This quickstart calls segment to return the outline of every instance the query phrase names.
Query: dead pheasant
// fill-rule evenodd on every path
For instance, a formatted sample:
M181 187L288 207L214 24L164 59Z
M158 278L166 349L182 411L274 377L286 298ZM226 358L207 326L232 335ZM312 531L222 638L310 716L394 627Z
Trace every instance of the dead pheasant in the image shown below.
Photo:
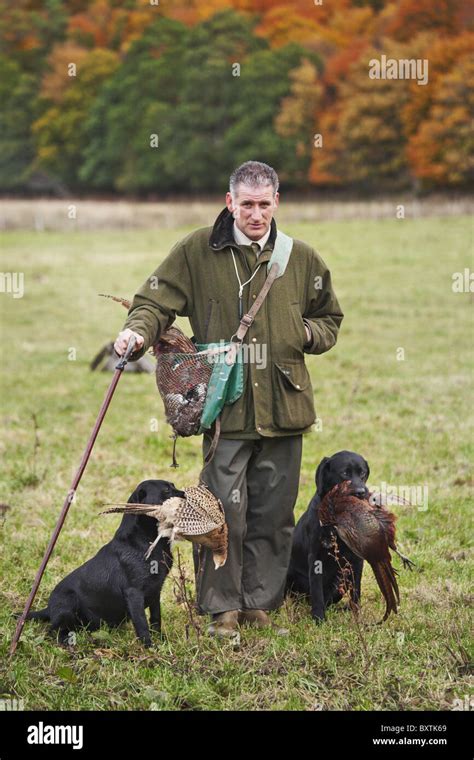
M333 488L322 500L319 510L321 524L334 527L339 537L356 555L365 560L371 565L377 582L385 600L386 608L382 622L386 620L391 612L397 613L397 607L400 603L399 589L396 578L397 574L391 563L390 549L399 555L405 567L411 568L414 563L399 552L395 542L395 524L396 516L381 506L373 506L369 501L360 499L352 494L350 481L344 481Z
M169 538L171 542L184 539L208 547L213 553L214 564L217 569L225 564L227 557L228 531L222 503L209 489L203 482L196 486L192 486L184 489L185 498L173 497L158 505L134 503L119 504L105 511L101 514L112 513L145 514L156 519L158 523L158 534L156 539L150 546L145 556L147 559L162 536Z

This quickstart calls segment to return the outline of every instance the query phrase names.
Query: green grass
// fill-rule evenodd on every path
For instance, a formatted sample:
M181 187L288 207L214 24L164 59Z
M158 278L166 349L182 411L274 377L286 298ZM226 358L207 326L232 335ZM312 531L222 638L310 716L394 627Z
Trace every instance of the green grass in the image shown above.
M470 533L471 457L470 396L472 392L472 294L451 292L452 273L470 265L470 221L467 217L411 220L330 222L285 226L286 231L313 244L330 266L336 290L346 315L337 347L323 357L308 357L322 429L305 437L297 516L305 509L314 489L314 470L322 457L346 447L360 452L371 462L371 484L426 485L430 491L428 509L397 508L399 545L418 565L414 573L400 571L401 610L382 626L375 625L384 607L369 567L364 572L360 625L340 606L331 610L324 626L313 625L305 601L287 601L273 619L291 630L288 638L265 631L244 630L239 648L207 638L186 630L187 618L172 576L166 581L162 609L167 640L146 651L137 643L131 626L92 635L80 631L75 646L66 651L51 643L42 624L27 623L15 658L6 656L15 625L11 612L22 608L111 377L88 372L88 362L102 344L114 337L125 321L124 309L95 295L101 291L130 297L185 230L63 233L5 233L2 271L25 272L25 295L20 300L1 292L2 340L2 464L0 501L10 506L0 531L2 544L0 697L22 697L25 709L324 710L450 709L455 698L464 699L470 692L468 652L472 602ZM200 438L178 441L179 470L170 470L171 442L153 376L123 376L34 604L39 608L59 579L88 558L111 537L120 516L98 516L103 501L125 500L138 480L168 477L180 486L196 483L200 468ZM191 546L180 545L192 592ZM150 432L150 419L159 418L158 432ZM32 413L36 415L39 441L36 447ZM397 348L404 348L405 361L397 361ZM77 359L67 359L72 347Z

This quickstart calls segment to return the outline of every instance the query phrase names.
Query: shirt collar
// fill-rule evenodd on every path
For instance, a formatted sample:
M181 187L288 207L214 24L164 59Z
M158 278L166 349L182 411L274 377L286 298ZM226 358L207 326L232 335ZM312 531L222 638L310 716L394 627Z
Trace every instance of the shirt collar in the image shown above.
M238 245L251 245L255 242L260 246L260 252L262 251L266 243L269 238L271 231L271 226L267 231L264 236L257 241L253 241L244 234L238 227L234 219L233 229L233 233L235 241Z
M209 246L215 252L229 250L236 242L233 235L234 218L231 212L225 206L216 219L210 233L209 240ZM274 218L272 218L270 229L270 234L266 246L273 250L277 235L277 226Z

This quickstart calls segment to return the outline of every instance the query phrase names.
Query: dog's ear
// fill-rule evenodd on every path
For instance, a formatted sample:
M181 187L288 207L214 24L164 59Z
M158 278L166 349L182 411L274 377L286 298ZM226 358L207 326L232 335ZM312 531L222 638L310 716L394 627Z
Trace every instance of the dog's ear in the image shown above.
M315 481L317 492L320 496L322 492L324 473L326 469L326 466L329 461L329 457L324 457L321 461L316 471L315 477Z
M370 476L370 468L368 463L366 459L364 457L364 461L367 468L367 476L366 480L367 482Z
M142 486L138 486L131 495L128 500L128 503L144 503L147 493L146 489Z

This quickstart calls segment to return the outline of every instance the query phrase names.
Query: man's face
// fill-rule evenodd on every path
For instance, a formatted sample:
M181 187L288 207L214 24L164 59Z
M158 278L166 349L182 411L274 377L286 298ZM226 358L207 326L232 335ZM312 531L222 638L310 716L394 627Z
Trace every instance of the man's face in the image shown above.
M266 234L270 226L273 215L279 201L279 193L273 194L273 188L270 184L255 188L244 184L237 185L235 204L229 191L226 196L226 204L228 209L234 216L237 226L249 239L257 241Z

